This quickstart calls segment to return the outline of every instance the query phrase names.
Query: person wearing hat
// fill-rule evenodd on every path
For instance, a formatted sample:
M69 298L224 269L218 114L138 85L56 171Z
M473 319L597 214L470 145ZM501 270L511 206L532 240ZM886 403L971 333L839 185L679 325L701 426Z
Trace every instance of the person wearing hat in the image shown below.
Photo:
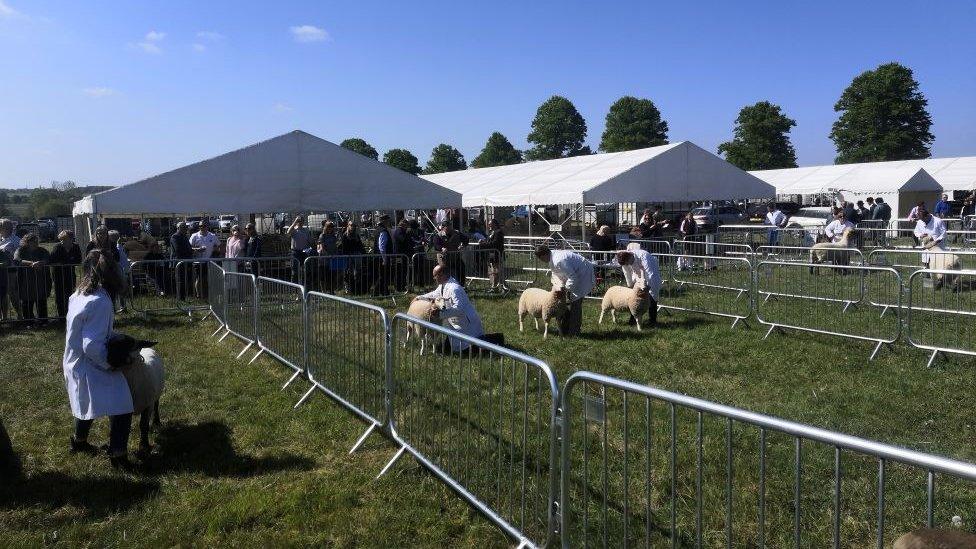
M449 221L443 221L439 225L437 234L433 237L432 244L433 249L437 252L437 261L448 266L453 275L454 275L462 287L465 283L465 266L462 259L461 252L464 246L464 240L461 234L453 228Z
M372 291L373 296L383 296L389 293L391 261L390 256L396 253L395 246L389 230L390 220L390 216L385 213L379 216L373 243L373 253L381 256L376 264L377 278Z

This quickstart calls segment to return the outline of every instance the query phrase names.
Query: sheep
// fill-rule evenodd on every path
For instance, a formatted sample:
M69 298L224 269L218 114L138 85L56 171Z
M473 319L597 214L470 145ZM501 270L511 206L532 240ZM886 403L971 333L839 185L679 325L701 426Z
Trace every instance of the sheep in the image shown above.
M957 549L970 548L976 546L976 535L958 530L919 528L901 536L895 540L892 546L893 549Z
M849 247L849 238L852 233L852 229L848 228L843 231L842 238L836 242L821 242L811 245L810 258L811 263L824 263L827 259L832 257L832 252L836 249Z
M150 421L157 426L160 424L159 407L159 400L164 388L165 373L162 359L151 347L157 343L150 341L136 340L130 336L116 333L107 344L108 355L106 360L113 369L121 371L126 379L133 403L133 413L140 413L140 446L139 453L145 456L152 450L149 440L150 428Z
M437 302L420 299L414 299L410 304L407 313L409 315L430 322L435 322L438 318L438 311L439 307ZM404 346L408 343L412 334L420 340L420 355L423 355L426 347L432 336L427 329L417 323L406 322L406 334Z
M648 310L650 302L648 298L649 294L644 284L639 283L633 288L622 286L613 286L607 289L603 297L601 305L601 313L597 324L601 324L605 313L609 308L614 323L616 323L616 310L628 310L636 321L637 330L641 331L639 319Z
M958 255L944 251L936 247L936 243L932 239L930 235L923 235L920 239L920 243L923 248L929 250L927 254L928 258L928 268L938 270L959 270L962 268L961 259ZM933 274L934 282L934 288L939 289L946 283L954 287L954 289L959 290L961 286L961 277L957 275L953 275Z
M555 284L550 291L539 288L528 288L521 293L518 306L519 331L523 332L523 316L527 314L534 318L536 331L540 328L537 320L542 319L544 324L543 339L547 338L550 319L561 320L568 310L567 292L564 287ZM557 325L558 334L562 335L561 328Z

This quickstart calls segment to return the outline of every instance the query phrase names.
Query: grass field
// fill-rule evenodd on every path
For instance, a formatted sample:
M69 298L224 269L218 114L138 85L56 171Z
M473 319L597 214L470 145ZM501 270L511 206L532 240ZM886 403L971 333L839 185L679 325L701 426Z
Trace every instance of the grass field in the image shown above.
M294 412L290 408L308 385L297 382L283 392L278 389L291 372L266 357L251 365L233 358L240 346L206 339L215 326L210 321L194 326L180 318L164 317L149 325L131 318L116 327L134 335L158 339L169 368L159 455L146 474L123 475L109 471L103 461L64 453L70 423L60 371L62 336L56 329L7 332L0 336L0 372L8 382L0 385L0 417L20 466L12 482L0 486L0 537L5 545L40 545L57 541L71 545L320 544L343 546L504 546L509 540L441 484L405 458L381 481L372 479L396 448L376 435L355 455L346 454L365 426L321 395ZM730 331L728 319L676 312L659 316L660 326L640 334L623 324L597 326L597 302L586 302L583 335L572 340L517 330L516 297L474 299L488 331L504 332L509 346L549 362L562 382L576 370L590 370L838 431L976 462L976 433L970 396L976 392L975 362L954 357L926 370L926 353L900 344L867 362L872 344L792 331L760 341L766 330L752 322ZM789 531L788 487L771 488L770 528L785 536ZM907 497L897 492L891 498L888 520L892 529L920 524L916 501L901 511L896 505ZM771 448L770 475L791 471L789 447ZM822 500L807 501L817 538L829 531ZM861 517L847 526L856 546L871 538L870 520ZM708 515L706 546L720 543L721 519ZM967 505L948 512L962 515L969 530L976 519L971 499L950 499ZM754 505L743 502L735 517L737 525L750 522ZM677 523L687 529L691 501L681 498ZM861 503L870 487L854 481L850 504ZM705 425L708 440L721 442L721 425ZM811 452L810 467L823 470L823 458ZM683 464L695 458L689 447L678 451ZM717 501L722 493L706 490L705 501ZM655 486L655 501L661 503L665 486ZM693 423L685 418L679 431L686 434ZM735 467L744 471L753 465L745 458ZM94 438L105 437L104 425L99 425ZM737 431L745 446L752 435ZM737 478L737 486L754 486Z

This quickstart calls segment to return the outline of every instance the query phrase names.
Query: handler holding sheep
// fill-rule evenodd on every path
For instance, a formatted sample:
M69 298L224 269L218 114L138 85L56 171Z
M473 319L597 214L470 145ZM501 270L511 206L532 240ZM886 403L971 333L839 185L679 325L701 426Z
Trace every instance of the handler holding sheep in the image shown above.
M84 275L76 291L69 299L66 321L65 351L63 357L63 371L72 413L75 418L75 432L70 441L70 452L97 453L96 448L87 441L93 420L98 417L110 416L110 431L109 454L113 466L125 468L129 466L127 451L133 405L129 387L123 373L111 369L108 361L107 342L112 333L114 317L113 299L123 286L118 267L113 257L104 250L97 249L89 252L83 264Z
M647 289L649 302L648 308L649 326L655 326L657 319L657 304L662 283L659 267L659 263L656 257L646 250L636 248L617 252L616 259L621 267L627 286L633 288L638 284ZM631 317L630 324L638 323L640 319Z
M561 321L560 331L563 336L579 335L581 329L582 321L582 301L591 291L595 284L594 265L580 255L570 250L552 250L543 245L536 248L535 255L539 260L548 264L551 271L553 286L559 285L567 291L569 300L568 309Z
M918 220L914 231L914 235L925 249L931 249L936 248L943 251L947 250L945 242L946 232L946 227L943 220L929 213L924 206L918 206L917 211ZM923 252L921 260L924 265L928 266L930 262L930 255Z
M441 319L445 321L452 329L476 338L484 338L484 331L481 319L467 295L464 289L450 273L449 268L442 263L434 267L432 274L438 285L433 291L418 296L414 299L444 304L438 312ZM457 352L466 350L469 346L468 342L453 337L449 338L451 350Z

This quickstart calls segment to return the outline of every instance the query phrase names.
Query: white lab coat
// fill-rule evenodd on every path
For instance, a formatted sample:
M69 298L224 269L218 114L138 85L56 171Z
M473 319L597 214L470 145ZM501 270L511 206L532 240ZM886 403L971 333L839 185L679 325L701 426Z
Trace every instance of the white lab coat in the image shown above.
M128 385L122 372L109 371L106 343L111 335L114 315L112 300L103 288L90 295L86 295L76 292L69 299L66 323L65 349L63 359L63 371L72 413L77 419L93 419L98 417L133 413L133 405Z
M846 229L854 229L854 224L845 219L842 223L839 219L835 219L824 228L825 235L829 238L831 242L836 243L840 241L843 237L843 234Z
M464 288L451 276L446 283L440 285L432 291L418 296L419 299L434 300L443 299L444 307L440 312L440 317L450 328L472 337L480 337L484 335L484 331L481 319L467 295ZM468 343L457 338L449 338L453 352L463 351L469 347Z
M648 251L642 249L630 250L634 257L633 263L627 265L622 265L622 270L627 286L633 287L638 280L642 281L649 292L656 302L659 298L659 294L662 283L658 261L656 257Z
M552 250L550 262L551 278L554 285L561 285L568 291L570 301L575 301L586 297L592 290L595 285L595 277L593 264L580 255L570 250Z
M930 215L929 222L927 223L921 220L917 221L914 231L915 236L920 239L924 236L929 236L935 243L933 247L942 250L948 250L945 243L946 229L944 221L934 215ZM923 253L920 258L923 264L929 264L929 253Z

